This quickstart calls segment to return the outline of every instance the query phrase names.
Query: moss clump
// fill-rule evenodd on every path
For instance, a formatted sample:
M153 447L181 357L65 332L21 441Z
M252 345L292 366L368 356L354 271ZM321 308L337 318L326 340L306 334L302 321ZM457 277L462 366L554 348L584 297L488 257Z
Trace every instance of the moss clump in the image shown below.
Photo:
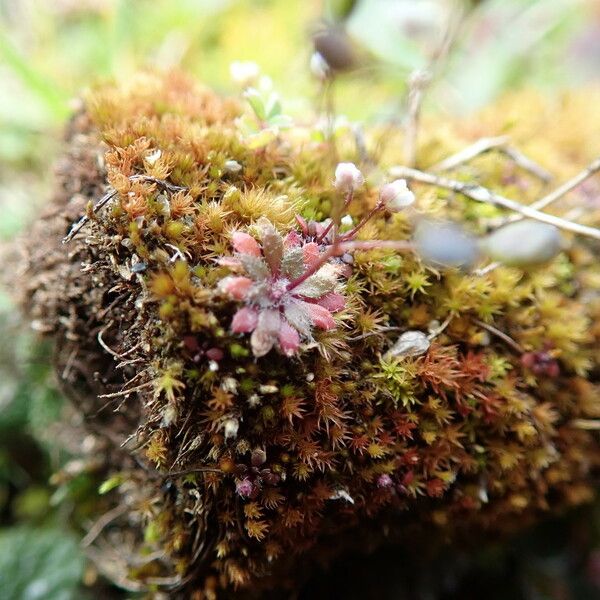
M229 327L246 303L242 277L271 282L281 268L276 248L300 248L299 272L308 267L323 226L308 219L328 216L338 194L331 184L336 163L330 146L295 128L257 148L246 143L236 124L243 105L222 99L181 76L143 75L120 87L104 87L91 93L70 126L66 156L59 165L59 187L48 213L34 225L26 242L29 253L23 303L38 329L56 340L57 371L88 427L103 443L109 498L127 508L95 541L102 550L104 537L123 548L123 565L96 549L94 555L100 567L125 588L195 591L197 597L214 597L217 589L282 587L304 576L304 565L334 556L350 543L372 547L388 539L413 541L408 528L418 525L444 539L481 531L499 533L522 528L542 515L590 500L600 453L596 435L582 427L598 415L600 275L594 244L578 239L550 263L531 271L500 267L482 274L434 270L414 254L379 248L330 259L330 279L308 304L319 307L308 328L282 338L267 328L249 336L252 326ZM599 140L585 137L600 126L598 114L576 138L558 133L531 142L528 129L502 105L467 123L431 124L422 142L422 161L430 164L479 136L509 132L552 172L567 174L586 164ZM531 202L541 190L539 182L499 155L491 153L461 167L455 175ZM482 232L502 215L498 209L424 186L416 190L420 212L462 220L473 232ZM395 131L388 132L391 143L348 209L356 223L374 206L383 169L395 162ZM380 214L361 230L360 240L409 240L414 226L407 213ZM594 92L567 97L556 111L535 114L540 130L569 128L572 108ZM403 331L434 332L427 352L396 357L388 352ZM591 181L563 204L590 202L589 225L600 220L588 197ZM60 242L84 210L88 220L68 244ZM350 140L338 140L346 160L360 161ZM263 273L248 257L267 262L270 272ZM114 193L95 211L108 183ZM518 97L507 100L509 107L522 106Z

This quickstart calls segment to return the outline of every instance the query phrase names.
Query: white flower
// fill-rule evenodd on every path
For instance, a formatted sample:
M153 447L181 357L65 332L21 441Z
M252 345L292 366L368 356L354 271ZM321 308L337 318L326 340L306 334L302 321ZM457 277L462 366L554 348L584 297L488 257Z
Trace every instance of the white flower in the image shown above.
M160 149L156 149L151 152L145 157L145 161L150 165L154 165L160 158L162 153Z
M415 199L414 193L408 188L406 180L402 179L398 179L390 183L386 184L381 188L380 195L380 201L385 205L386 209L392 212L398 212L414 203Z
M360 170L352 163L339 163L336 168L335 173L335 180L334 185L337 190L344 192L350 192L355 190L361 186L364 182L364 178Z
M352 227L354 223L353 219L351 215L344 215L346 216L342 217L340 222L342 226L347 227Z
M330 68L323 56L318 52L314 52L311 57L310 62L310 68L311 72L317 79L322 80L327 79L330 73Z
M230 73L233 81L243 87L245 87L251 84L259 77L260 71L260 67L255 62L249 61L235 61L230 64Z
M235 160L227 160L224 164L225 171L229 173L239 173L242 169L242 165L238 162Z
M230 418L225 421L223 426L225 438L226 440L231 438L236 439L239 428L239 421L235 418Z

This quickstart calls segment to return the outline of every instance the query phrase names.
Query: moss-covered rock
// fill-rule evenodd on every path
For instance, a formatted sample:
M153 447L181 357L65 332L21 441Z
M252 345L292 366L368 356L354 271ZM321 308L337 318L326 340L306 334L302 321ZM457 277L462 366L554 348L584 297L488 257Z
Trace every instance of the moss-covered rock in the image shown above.
M213 597L217 589L283 587L304 577L307 564L336 555L350 545L373 547L389 539L412 544L417 527L436 540L515 531L544 515L590 500L600 455L594 419L599 416L600 273L597 243L574 238L555 259L531 271L505 267L470 272L432 269L415 252L354 246L328 256L307 286L297 281L332 247L322 219L341 216L343 198L332 182L339 157L359 164L367 178L346 208L356 225L376 205L386 169L399 161L400 133L392 130L370 132L367 146L381 148L380 156L361 157L350 135L339 135L336 149L308 125L258 138L242 130L243 103L218 97L182 76L142 75L120 86L91 91L69 128L66 155L58 166L58 189L47 213L30 229L23 304L37 329L55 339L57 371L84 424L102 444L93 447L104 460L105 492L118 509L95 540L94 557L102 570L125 588L195 592L195 597ZM419 161L426 167L482 136L505 134L562 181L600 153L599 136L598 92L587 90L550 105L536 95L514 96L465 122L425 123ZM442 190L419 186L415 208L397 213L381 210L357 233L357 241L409 242L416 223L424 214L459 221L472 233L481 235L505 216L500 209ZM544 192L546 184L493 150L455 169L455 178L480 183L527 204ZM590 226L600 223L597 181L590 180L553 208L559 215L578 210ZM122 565L106 549L120 546Z

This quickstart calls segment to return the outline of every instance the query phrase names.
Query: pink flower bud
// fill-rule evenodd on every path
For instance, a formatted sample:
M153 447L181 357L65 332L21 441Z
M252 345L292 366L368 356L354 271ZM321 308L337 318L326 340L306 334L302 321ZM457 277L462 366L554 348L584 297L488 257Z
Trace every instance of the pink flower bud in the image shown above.
M398 179L390 183L386 184L381 188L380 195L380 201L384 204L386 209L392 212L398 212L414 203L415 199L414 193L407 186L406 180L402 179Z
M236 491L238 495L242 497L247 498L251 497L255 491L254 486L250 479L246 478L236 483Z
M378 477L377 482L377 486L380 488L387 488L392 486L393 482L390 476L386 474L383 474Z
M219 361L223 359L224 357L224 353L221 349L214 347L212 348L211 348L206 351L206 355L209 360Z
M336 168L335 173L335 180L334 185L337 190L344 192L351 192L359 188L364 182L364 177L358 168L352 163L339 163Z

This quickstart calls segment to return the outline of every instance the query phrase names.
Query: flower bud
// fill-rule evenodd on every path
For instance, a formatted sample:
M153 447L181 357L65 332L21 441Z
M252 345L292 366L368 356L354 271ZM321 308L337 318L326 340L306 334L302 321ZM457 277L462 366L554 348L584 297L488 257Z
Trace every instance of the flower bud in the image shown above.
M399 212L414 203L415 199L414 193L408 188L406 180L402 179L398 179L383 186L380 191L380 201L384 204L386 209L392 212Z
M251 458L251 463L253 467L259 467L266 462L266 453L262 448L257 448L252 451Z
M231 438L235 439L237 436L239 428L239 421L235 418L230 418L225 421L223 426L224 430L225 438L226 440Z
M424 354L430 348L430 342L428 337L422 331L413 330L404 332L386 354L383 358L387 359L417 356Z
M377 487L382 488L387 488L392 486L393 482L391 478L388 474L383 474L378 477L377 482Z
M255 492L255 487L251 480L245 477L244 479L236 483L236 491L238 495L244 498L248 498L252 497Z
M249 61L233 61L230 66L230 74L233 81L243 87L250 85L260 76L260 67L255 62Z
M323 56L318 52L314 52L311 57L310 62L310 69L312 74L318 79L322 81L326 80L330 74L330 70L329 66Z
M364 182L364 178L360 170L352 163L339 163L336 168L335 173L335 180L334 185L337 190L344 192L350 192L355 190L361 186Z

